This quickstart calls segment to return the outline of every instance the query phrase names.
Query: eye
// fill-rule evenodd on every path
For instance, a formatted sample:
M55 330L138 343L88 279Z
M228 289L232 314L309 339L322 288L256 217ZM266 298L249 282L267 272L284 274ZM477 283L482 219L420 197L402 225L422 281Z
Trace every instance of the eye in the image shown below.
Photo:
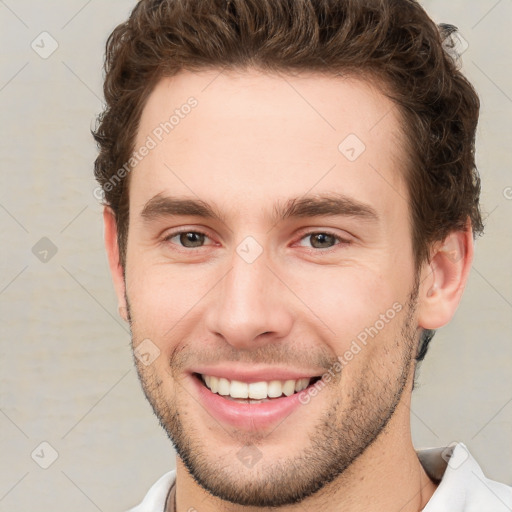
M329 249L337 245L347 245L351 242L340 237L340 236L333 233L327 232L321 231L323 232L311 232L304 235L301 239L301 241L304 240L309 239L314 250L315 249Z
M162 241L169 242L187 249L195 249L205 246L205 241L211 238L206 234L200 231L182 230L167 235ZM312 248L326 251L338 245L349 245L350 241L343 238L333 233L325 231L320 231L316 232L311 232L307 233L301 237L300 242L309 238ZM301 243L298 244L302 246L307 247Z
M163 241L172 243L176 245L180 245L188 249L192 249L201 247L204 243L205 239L209 238L206 234L198 231L183 230L183 231L174 232L165 237ZM172 239L177 239L177 242L173 242Z

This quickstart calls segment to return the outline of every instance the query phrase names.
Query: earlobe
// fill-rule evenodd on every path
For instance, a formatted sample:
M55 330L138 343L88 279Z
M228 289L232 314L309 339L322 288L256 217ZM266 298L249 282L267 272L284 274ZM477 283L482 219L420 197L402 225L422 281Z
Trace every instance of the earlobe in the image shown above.
M120 305L118 308L119 315L128 323L129 323L128 314L127 308L123 306Z
M117 237L117 224L114 212L110 207L105 206L103 211L104 229L104 238L109 264L111 274L119 306L118 307L119 315L128 323L128 314L125 296L125 291L124 270L120 260L119 249Z
M437 329L448 323L454 315L459 303L467 281L473 257L473 241L471 225L469 223L465 231L452 231L442 243L436 244L433 248L429 263L424 266L421 276L421 281L418 300L419 301L418 316L419 326L425 329Z

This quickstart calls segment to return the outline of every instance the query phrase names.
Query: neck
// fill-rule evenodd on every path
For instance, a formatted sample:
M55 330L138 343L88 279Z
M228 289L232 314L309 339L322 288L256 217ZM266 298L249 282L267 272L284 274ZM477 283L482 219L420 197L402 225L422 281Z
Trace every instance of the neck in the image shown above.
M312 512L340 512L397 512L419 512L424 508L438 486L428 477L420 463L413 446L410 431L410 395L403 398L388 424L378 437L352 465L339 477L316 493L300 503L279 508L279 512L298 512L306 509ZM196 509L202 512L262 512L262 508L241 506L226 502L210 494L197 484L178 457L177 462L176 493L176 512L185 512Z

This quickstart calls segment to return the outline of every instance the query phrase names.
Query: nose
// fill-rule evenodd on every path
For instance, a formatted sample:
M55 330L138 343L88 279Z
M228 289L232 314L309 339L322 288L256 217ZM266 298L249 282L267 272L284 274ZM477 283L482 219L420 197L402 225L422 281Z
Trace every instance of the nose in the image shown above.
M285 291L286 287L275 274L275 270L268 269L268 261L263 254L250 264L238 255L235 251L230 262L230 270L215 288L206 316L206 326L209 332L221 337L228 343L238 350L248 350L257 348L278 338L283 338L289 334L293 323L293 314L289 297Z

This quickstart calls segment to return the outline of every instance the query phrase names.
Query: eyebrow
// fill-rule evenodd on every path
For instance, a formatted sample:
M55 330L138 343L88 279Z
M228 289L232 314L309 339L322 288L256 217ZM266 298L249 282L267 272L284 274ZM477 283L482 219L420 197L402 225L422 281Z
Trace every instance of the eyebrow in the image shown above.
M329 193L310 196L292 198L284 202L279 202L274 205L270 221L274 223L291 218L302 218L320 216L337 216L354 217L369 221L378 221L379 217L375 209L369 205L344 195L336 193ZM142 218L148 222L162 217L173 216L193 216L220 221L222 223L227 224L226 218L217 207L199 199L172 197L158 194L146 202L141 212Z

